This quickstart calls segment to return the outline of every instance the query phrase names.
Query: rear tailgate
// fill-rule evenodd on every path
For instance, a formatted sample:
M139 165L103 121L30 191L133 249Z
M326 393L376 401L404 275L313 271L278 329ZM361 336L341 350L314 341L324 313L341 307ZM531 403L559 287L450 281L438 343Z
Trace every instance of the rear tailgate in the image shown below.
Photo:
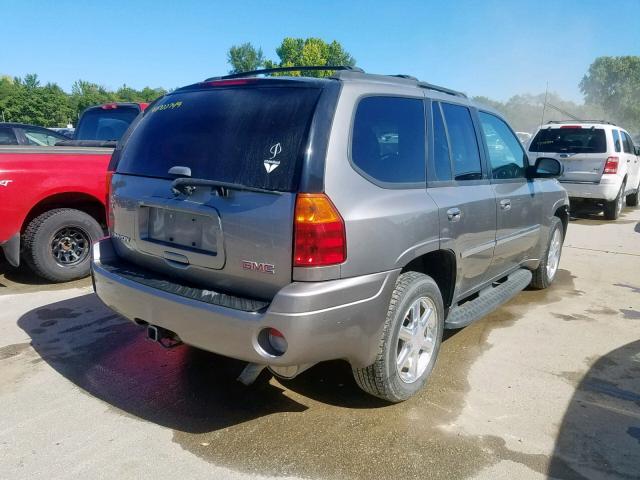
M253 86L215 87L175 93L164 98L145 115L129 137L121 153L116 174L112 180L113 237L119 255L150 270L170 275L175 279L220 291L254 298L269 299L283 286L291 282L293 213L306 137L320 92L319 88ZM250 190L197 185L177 191L172 187L176 176L167 173L174 166L188 167L192 179L219 181L244 186Z
M605 129L599 128L586 128L579 126L561 126L541 129L531 143L529 149L529 158L547 157L554 158L562 162L564 166L564 175L558 179L562 182L580 182L599 183L602 175L607 158L607 142Z

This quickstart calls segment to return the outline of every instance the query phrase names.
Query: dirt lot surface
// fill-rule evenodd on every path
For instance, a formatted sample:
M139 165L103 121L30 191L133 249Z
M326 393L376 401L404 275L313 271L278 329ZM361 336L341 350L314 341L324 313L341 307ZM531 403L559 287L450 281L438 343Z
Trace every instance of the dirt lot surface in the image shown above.
M628 210L616 223L589 216L571 222L556 283L547 291L526 291L489 316L463 330L447 334L429 388L403 404L389 406L358 391L347 364L338 361L317 366L292 381L279 381L264 373L249 389L234 381L243 364L183 346L169 351L145 340L143 331L105 308L92 293L90 280L52 286L0 264L0 477L8 479L95 478L156 478L160 477L245 479L270 477L350 479L393 478L413 479L640 478L640 209Z

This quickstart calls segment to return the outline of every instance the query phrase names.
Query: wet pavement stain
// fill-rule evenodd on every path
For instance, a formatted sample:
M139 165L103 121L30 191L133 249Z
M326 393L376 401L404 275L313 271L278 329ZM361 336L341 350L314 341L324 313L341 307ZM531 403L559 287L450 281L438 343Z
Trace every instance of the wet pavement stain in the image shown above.
M629 289L633 291L635 293L640 293L640 287L638 287L633 285L617 283L613 285L616 286Z
M601 308L587 309L586 312L589 313L596 315L617 315L618 313L617 311L608 307L603 307Z
M15 356L20 354L30 347L30 343L20 343L18 344L13 344L0 347L0 360L4 360Z
M633 438L637 440L640 445L640 428L638 427L629 427L627 430L627 434L629 435Z
M82 314L80 312L76 312L70 309L66 308L41 308L35 311L38 318L45 320L50 319L56 319L77 318ZM45 326L42 323L41 326Z
M566 321L595 321L595 319L586 315L580 314L569 314L553 313L552 311L552 315L557 318Z
M572 274L559 269L555 284L548 290L522 292L498 310L464 329L446 333L437 364L427 388L405 403L390 405L367 395L356 386L348 363L337 361L317 365L294 380L277 380L264 371L254 385L245 388L235 380L245 364L184 346L168 351L146 340L144 330L113 314L91 294L48 306L66 319L42 329L42 309L32 311L22 317L17 324L32 338L32 346L48 364L88 394L105 402L113 412L142 419L173 430L173 440L183 448L207 460L239 471L308 477L363 479L395 477L414 478L465 478L503 459L520 463L537 472L544 472L549 460L545 455L532 455L506 449L504 439L490 436L477 437L464 435L457 431L455 421L465 405L466 394L471 389L466 376L475 361L492 346L487 340L492 331L514 325L528 306L559 302L570 291L575 291Z
M640 311L635 310L631 309L620 309L620 311L626 319L640 319Z

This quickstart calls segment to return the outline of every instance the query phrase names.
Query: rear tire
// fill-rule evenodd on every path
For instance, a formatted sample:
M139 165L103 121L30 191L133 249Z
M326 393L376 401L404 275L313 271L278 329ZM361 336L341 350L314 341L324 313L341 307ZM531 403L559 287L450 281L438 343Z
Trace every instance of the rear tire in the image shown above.
M626 196L626 202L627 206L633 206L633 207L637 206L640 202L640 184L635 191L635 192Z
M27 227L23 235L23 259L36 274L53 282L64 282L84 277L89 274L91 245L103 236L103 230L97 221L85 212L73 209L62 208L48 211L33 219Z
M420 390L425 384L433 369L440 347L444 325L444 311L442 297L437 285L429 276L415 272L407 272L400 275L393 292L375 362L370 366L363 368L353 368L354 379L360 388L370 394L394 403L404 401Z
M624 197L625 183L623 183L617 196L614 200L609 202L605 202L604 211L604 215L605 219L610 220L617 220L624 206Z
M535 289L545 289L553 282L558 270L564 238L564 231L562 223L559 218L554 216L551 221L549 236L543 257L537 269L532 272L533 276L529 286ZM559 245L555 245L558 239L557 235L559 235ZM560 250L555 250L557 248Z

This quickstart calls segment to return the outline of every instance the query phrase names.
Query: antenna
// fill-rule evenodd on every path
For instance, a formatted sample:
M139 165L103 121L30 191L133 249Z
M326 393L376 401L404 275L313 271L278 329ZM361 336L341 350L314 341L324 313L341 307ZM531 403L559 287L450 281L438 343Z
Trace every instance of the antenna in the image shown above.
M548 106L565 115L576 121L580 121L581 120L577 117L561 109L560 108L549 103Z
M545 111L547 103L548 95L548 89L549 85L548 80L546 83L545 98L543 106L541 122L540 121L540 125L543 125L544 123L544 119Z

